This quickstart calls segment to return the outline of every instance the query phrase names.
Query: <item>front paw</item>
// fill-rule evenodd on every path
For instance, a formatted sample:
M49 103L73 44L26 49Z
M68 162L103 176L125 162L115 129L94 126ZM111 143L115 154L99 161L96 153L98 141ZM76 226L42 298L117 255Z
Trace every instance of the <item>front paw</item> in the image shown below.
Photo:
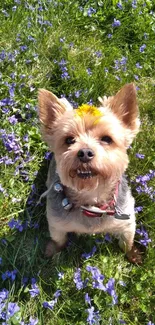
M126 256L127 255L128 260L132 263L140 265L142 264L142 254L138 248L134 245L133 245L132 249L128 252L127 252Z
M45 252L45 257L49 258L54 256L54 255L62 250L65 246L66 245L60 246L55 242L56 241L51 240L50 239L46 245Z

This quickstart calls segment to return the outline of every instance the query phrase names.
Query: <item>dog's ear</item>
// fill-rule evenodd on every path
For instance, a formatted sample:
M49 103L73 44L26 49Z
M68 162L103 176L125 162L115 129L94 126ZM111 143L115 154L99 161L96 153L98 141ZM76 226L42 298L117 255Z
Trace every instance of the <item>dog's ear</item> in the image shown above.
M109 105L114 114L116 114L119 119L120 119L126 128L130 129L135 135L138 131L139 127L140 124L138 116L139 115L137 103L136 94L136 89L134 84L132 83L128 83L130 84L127 84L118 91L116 95L110 98L110 100Z
M62 114L64 114L66 110L70 110L73 108L65 98L60 99L58 98L52 93L44 89L40 89L39 92L38 96L39 108L39 117L40 121L44 127L48 129L52 129L53 125L53 121L54 123L58 117L59 118Z

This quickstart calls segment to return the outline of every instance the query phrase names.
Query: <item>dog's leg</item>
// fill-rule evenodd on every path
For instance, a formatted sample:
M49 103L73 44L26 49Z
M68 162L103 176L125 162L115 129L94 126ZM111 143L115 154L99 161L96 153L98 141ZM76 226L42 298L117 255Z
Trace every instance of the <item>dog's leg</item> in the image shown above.
M63 231L59 230L55 229L57 228L51 227L49 224L49 228L51 239L48 243L46 247L45 254L47 257L51 257L52 256L63 249L67 241L67 233Z
M119 245L121 249L125 252L129 261L133 263L140 264L142 263L142 258L140 252L136 247L134 244L135 228L136 227L133 227L126 231L122 234L121 235L119 241Z

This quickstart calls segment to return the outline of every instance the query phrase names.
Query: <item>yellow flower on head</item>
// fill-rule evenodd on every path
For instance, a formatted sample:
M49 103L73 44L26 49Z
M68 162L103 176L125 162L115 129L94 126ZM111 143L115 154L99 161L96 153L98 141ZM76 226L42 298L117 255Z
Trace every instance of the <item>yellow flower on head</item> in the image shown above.
M76 111L76 115L81 116L79 117L83 117L85 114L89 114L95 117L101 117L102 115L102 114L97 107L86 104L83 104L77 108Z

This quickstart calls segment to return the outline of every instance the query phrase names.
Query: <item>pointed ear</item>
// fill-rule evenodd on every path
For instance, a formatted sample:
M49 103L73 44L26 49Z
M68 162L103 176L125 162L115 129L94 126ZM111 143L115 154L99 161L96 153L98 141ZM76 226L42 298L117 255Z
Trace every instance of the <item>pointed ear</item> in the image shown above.
M121 120L125 127L129 129L135 134L138 132L140 122L139 121L138 114L139 116L138 109L136 95L136 89L134 83L129 83L131 84L127 84L123 87L120 90L115 96L111 97L109 101L109 105L114 114L116 114L119 119Z
M54 94L44 89L40 89L39 92L38 96L39 108L39 118L41 122L44 126L45 128L52 129L53 125L53 122L59 117L66 111L66 104L62 100L57 98Z

